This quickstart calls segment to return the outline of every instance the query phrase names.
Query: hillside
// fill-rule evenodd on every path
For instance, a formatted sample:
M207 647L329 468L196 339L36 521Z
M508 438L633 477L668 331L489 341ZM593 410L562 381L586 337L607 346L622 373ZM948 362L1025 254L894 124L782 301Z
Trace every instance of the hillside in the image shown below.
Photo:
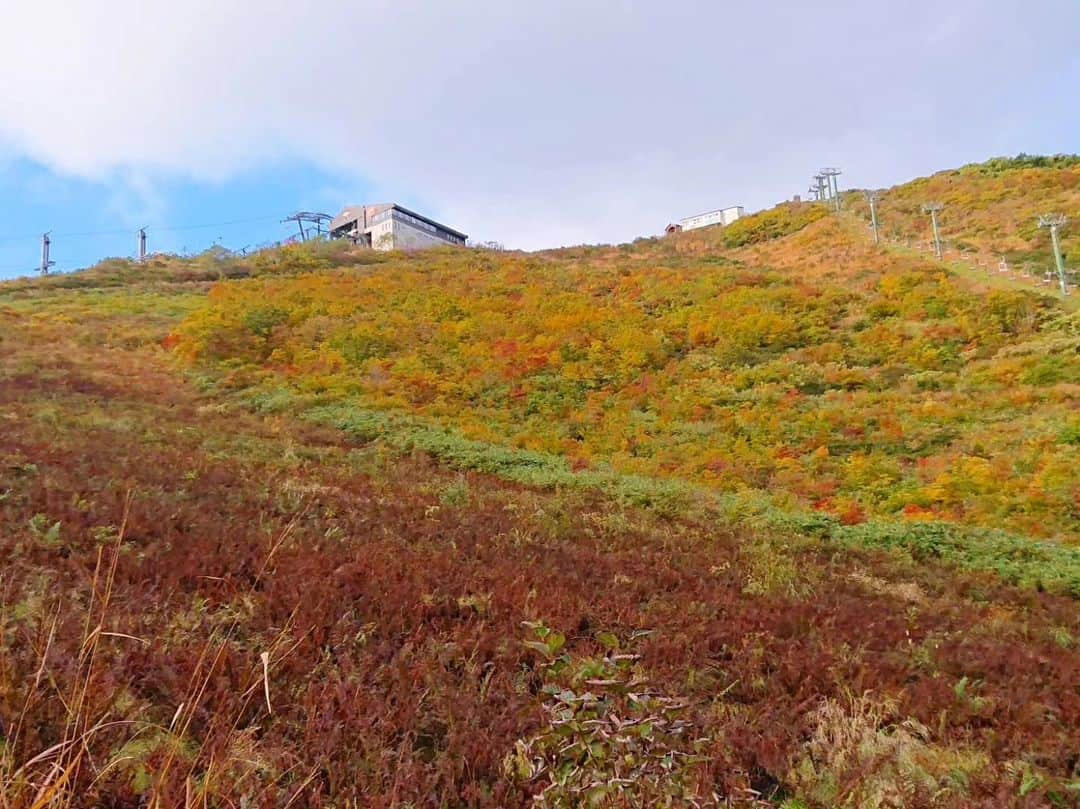
M815 511L852 525L874 519L953 522L1076 543L1080 540L1080 504L1072 458L1077 449L1080 324L1048 298L1018 291L973 292L933 262L876 250L827 217L783 237L727 249L696 236L615 248L528 255L445 252L316 275L269 277L218 286L173 336L179 356L216 372L226 386L294 410L308 408L417 418L461 438L566 458L573 468L680 480L721 491L766 494L787 508Z
M906 250L871 245L853 206L840 218L812 205L782 205L729 227L611 247L580 247L529 254L468 250L383 255L338 244L300 244L242 259L219 252L139 266L113 260L83 273L0 285L0 714L0 807L53 806L691 807L1068 806L1079 788L1080 480L1077 471L1080 317L1051 294L982 283Z
M921 207L928 202L941 202L945 207L940 216L942 237L948 247L971 254L996 272L1002 257L1019 272L1026 270L1038 281L1054 266L1048 231L1038 229L1039 216L1051 213L1065 214L1073 225L1061 231L1062 250L1074 271L1080 264L1080 156L1035 157L1022 155L1016 158L1002 158L938 173L880 192L879 215L884 237L906 243L926 245L932 238L931 223ZM861 192L847 195L845 205L859 216L869 222L869 206Z

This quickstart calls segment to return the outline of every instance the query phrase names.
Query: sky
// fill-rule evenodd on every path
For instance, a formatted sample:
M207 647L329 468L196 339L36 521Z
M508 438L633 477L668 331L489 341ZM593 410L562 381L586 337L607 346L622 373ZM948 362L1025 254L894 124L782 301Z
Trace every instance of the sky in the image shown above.
M147 226L150 250L194 252L216 243L237 250L289 237L295 230L280 220L298 209L335 212L348 203L397 201L483 240L523 249L623 241L660 232L668 221L731 204L757 210L804 191L820 166L839 166L841 187L881 187L990 156L1080 151L1080 3L1075 0L953 0L948 4L894 0L760 0L756 3L695 0L324 0L316 5L282 0L38 0L6 8L0 49L0 278L32 272L40 262L40 234L51 230L52 257L63 271L135 252L137 228Z

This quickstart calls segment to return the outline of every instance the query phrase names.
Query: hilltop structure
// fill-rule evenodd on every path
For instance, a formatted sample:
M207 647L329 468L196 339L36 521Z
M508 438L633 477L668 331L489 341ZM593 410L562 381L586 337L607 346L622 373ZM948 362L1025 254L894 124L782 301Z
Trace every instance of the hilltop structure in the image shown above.
M347 238L356 243L378 250L388 250L402 249L411 250L450 245L465 246L467 235L395 203L347 206L330 224L330 236L335 239Z
M726 208L714 210L689 217L680 220L678 230L687 231L714 225L727 225L746 215L743 206L732 206Z

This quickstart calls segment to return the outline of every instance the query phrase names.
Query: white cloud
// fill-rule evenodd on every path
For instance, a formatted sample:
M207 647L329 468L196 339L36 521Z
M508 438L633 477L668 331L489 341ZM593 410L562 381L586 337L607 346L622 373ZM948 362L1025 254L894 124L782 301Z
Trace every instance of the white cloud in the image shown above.
M852 182L876 183L991 152L1068 149L1080 130L1064 95L1078 71L1068 39L1079 14L1072 0L968 3L975 13L939 20L933 8L922 3L779 2L752 4L706 1L552 0L543 3L484 0L329 0L315 5L282 0L40 0L7 9L0 45L0 154L26 156L64 174L123 183L126 176L140 178L137 194L154 198L145 178L180 177L216 181L277 160L302 159L342 173L342 187L359 177L391 196L417 198L460 228L516 246L618 240L658 231L670 218L725 204L761 206L804 189L809 174L822 163L842 164ZM1057 87L1064 93L1055 107L1043 99ZM1055 10L1061 26L1044 25Z

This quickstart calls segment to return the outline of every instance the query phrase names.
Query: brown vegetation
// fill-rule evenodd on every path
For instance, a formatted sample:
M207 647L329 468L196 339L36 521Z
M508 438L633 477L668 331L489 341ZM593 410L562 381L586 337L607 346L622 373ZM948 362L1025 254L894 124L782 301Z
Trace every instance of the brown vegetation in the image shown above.
M839 552L810 540L720 529L692 513L673 518L618 506L588 491L540 492L479 475L448 472L426 459L277 417L258 417L196 391L170 371L158 344L168 325L112 301L107 309L84 311L75 330L60 304L6 310L0 353L0 752L1 806L525 806L548 785L549 767L588 767L609 786L616 770L575 748L551 750L551 699L559 693L607 727L633 719L640 703L658 719L654 740L638 735L634 750L648 774L668 754L686 754L674 806L790 801L788 806L1042 806L1076 782L1080 744L1080 626L1074 601L886 553ZM513 755L543 750L544 768L515 772ZM565 640L540 647L528 622L540 621ZM639 796L610 792L605 805L642 805ZM630 683L655 695L643 704L626 695ZM609 702L582 701L589 689Z

